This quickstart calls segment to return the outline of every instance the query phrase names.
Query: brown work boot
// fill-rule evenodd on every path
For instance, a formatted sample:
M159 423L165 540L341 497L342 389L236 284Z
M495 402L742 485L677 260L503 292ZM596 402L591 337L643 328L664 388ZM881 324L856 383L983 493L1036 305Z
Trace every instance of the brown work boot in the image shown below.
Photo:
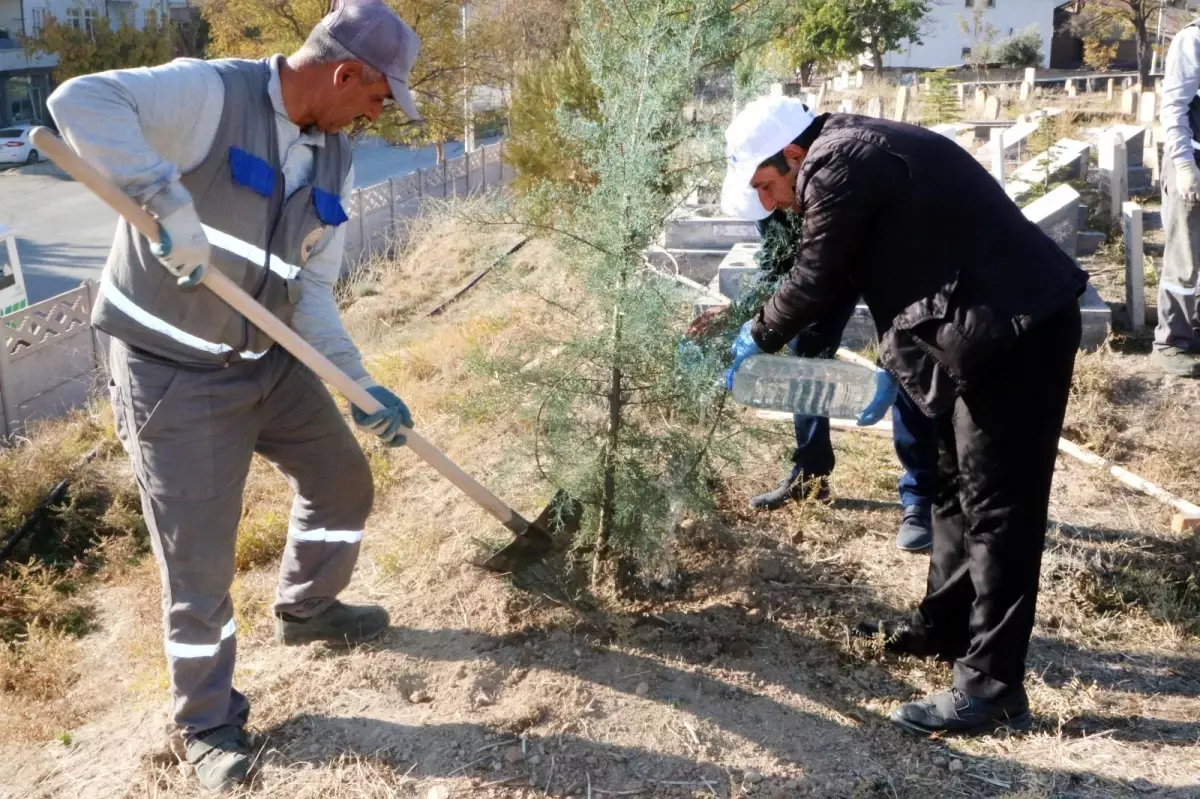
M1168 374L1181 377L1200 378L1200 354L1176 347L1171 346L1167 347L1156 347L1150 357L1151 363L1161 369Z
M350 606L334 600L329 606L311 617L301 618L285 613L276 613L275 638L277 642L286 645L298 645L322 641L334 646L348 647L368 642L382 635L388 629L389 619L387 611L379 606Z

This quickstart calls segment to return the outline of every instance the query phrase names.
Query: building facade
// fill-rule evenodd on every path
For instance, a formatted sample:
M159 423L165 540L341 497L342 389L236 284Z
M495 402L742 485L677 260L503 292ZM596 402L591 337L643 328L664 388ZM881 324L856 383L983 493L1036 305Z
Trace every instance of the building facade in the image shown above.
M53 87L51 74L58 61L56 56L26 51L21 45L23 38L36 36L49 19L90 32L98 25L107 23L114 28L124 21L140 29L145 25L148 16L160 19L189 17L193 11L186 0L0 0L0 124L7 125L24 122L43 124L51 121L45 103Z
M989 29L994 32L993 45L1032 26L1036 27L1042 39L1043 67L1048 67L1054 30L1055 7L1063 0L935 0L929 5L930 10L922 26L922 44L909 44L884 56L884 67L898 69L928 69L961 65L966 62L973 46L982 37L963 30L964 23L969 32L975 28L977 18L979 31Z

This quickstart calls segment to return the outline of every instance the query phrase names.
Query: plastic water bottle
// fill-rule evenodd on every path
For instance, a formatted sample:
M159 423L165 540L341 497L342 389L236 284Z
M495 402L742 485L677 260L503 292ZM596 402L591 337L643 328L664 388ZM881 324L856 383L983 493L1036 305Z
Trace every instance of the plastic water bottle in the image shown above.
M751 407L816 416L853 419L872 401L875 391L875 375L873 370L859 365L835 360L759 354L746 359L734 374L733 395L737 402Z

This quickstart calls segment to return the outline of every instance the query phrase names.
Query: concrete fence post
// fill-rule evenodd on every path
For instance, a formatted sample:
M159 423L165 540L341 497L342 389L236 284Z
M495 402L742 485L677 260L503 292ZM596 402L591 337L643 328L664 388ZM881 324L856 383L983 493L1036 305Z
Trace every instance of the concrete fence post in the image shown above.
M1101 135L1099 142L1098 164L1101 186L1101 209L1104 217L1110 225L1116 225L1120 219L1124 203L1128 200L1128 177L1126 145L1121 134L1115 131L1108 131Z
M365 224L361 189L355 189L353 195L353 204L358 218L359 238L359 250L361 255L366 248L365 229Z
M1122 209L1122 216L1124 237L1126 278L1125 283L1126 306L1130 319L1131 329L1136 332L1145 329L1144 259L1143 228L1143 211L1139 204L1132 202L1124 202Z
M389 231L393 231L396 225L395 194L395 183L394 178L388 178L388 185L389 209Z
M12 380L11 368L9 362L9 328L0 321L0 439L6 439L10 432L16 427L16 406L11 384Z

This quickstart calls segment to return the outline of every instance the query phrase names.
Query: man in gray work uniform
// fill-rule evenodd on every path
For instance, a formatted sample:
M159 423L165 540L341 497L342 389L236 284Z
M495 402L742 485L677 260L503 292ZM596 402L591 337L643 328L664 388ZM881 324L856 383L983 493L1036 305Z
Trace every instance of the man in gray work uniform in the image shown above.
M372 474L360 448L319 378L207 290L187 290L200 267L220 269L380 400L385 409L371 416L352 408L354 420L390 445L401 445L412 420L404 402L370 378L338 315L333 295L345 243L345 203L352 186L351 145L341 130L361 119L376 120L390 99L410 118L418 117L406 82L419 48L419 38L380 0L339 0L295 55L264 60L176 61L161 67L100 73L66 82L48 104L64 137L84 158L100 166L159 220L162 243L154 246L120 220L93 314L94 325L111 335L111 396L119 437L130 455L163 584L165 641L176 723L202 785L220 791L249 778L251 754L244 730L250 705L232 685L237 640L230 591L244 484L255 451L279 468L295 492L275 603L276 639L285 644L325 641L350 646L385 632L389 617L382 607L345 605L335 598L349 583L373 497Z
M1198 277L1200 273L1200 169L1197 165L1197 150L1200 146L1200 29L1194 21L1180 31L1170 45L1167 56L1160 115L1165 137L1162 177L1162 213L1166 239L1158 300L1158 316L1152 362L1170 374L1193 378L1200 377L1200 320L1197 314Z

